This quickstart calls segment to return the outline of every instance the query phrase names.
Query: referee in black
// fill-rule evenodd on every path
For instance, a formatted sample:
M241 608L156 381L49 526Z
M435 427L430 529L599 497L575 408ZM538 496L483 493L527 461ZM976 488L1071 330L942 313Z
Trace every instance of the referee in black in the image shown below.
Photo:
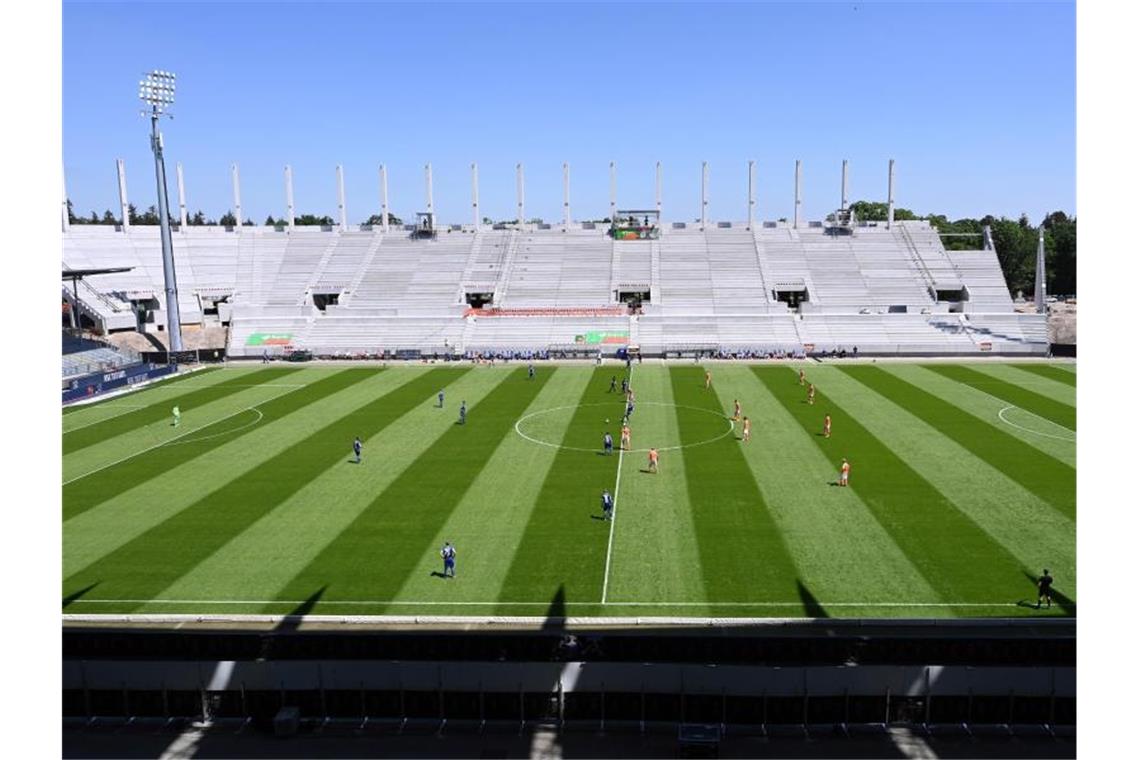
M1048 569L1044 569L1042 576L1037 579L1038 599L1036 608L1040 610L1042 600L1045 600L1046 608L1051 608L1053 579Z

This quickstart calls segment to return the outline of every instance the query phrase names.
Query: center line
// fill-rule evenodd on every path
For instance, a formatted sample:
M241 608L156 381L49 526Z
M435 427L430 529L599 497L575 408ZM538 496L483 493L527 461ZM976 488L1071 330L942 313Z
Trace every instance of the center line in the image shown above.
M612 545L620 485L624 448L619 448L619 460L613 497L613 508L611 512L610 526L604 575L601 603L605 605L608 588L608 577L611 563ZM633 363L629 364L629 383L628 388L632 390Z

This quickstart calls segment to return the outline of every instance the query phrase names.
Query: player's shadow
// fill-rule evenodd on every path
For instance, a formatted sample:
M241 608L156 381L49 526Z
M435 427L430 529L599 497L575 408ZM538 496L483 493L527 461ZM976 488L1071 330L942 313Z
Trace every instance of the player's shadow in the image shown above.
M1076 604L1072 599L1061 593L1053 585L1052 592L1053 604L1058 607L1068 616L1076 616ZM1016 606L1028 608L1036 608L1036 589L1037 577L1030 573L1023 570L1023 575L1033 584L1034 590L1034 597L1030 600L1019 600ZM1047 609L1044 605L1041 610Z
M96 581L96 582L73 592L64 597L62 601L62 607L65 608L88 593L101 583L101 581Z
M805 585L798 578L796 581L797 590L807 616L813 618L831 618L826 610Z

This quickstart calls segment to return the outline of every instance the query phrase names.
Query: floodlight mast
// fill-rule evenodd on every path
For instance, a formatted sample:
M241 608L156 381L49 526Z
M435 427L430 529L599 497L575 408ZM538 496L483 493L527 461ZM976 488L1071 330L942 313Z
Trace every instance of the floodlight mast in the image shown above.
M167 329L169 337L169 353L181 352L183 348L180 326L180 317L168 204L162 138L158 125L160 118L174 102L175 81L176 77L172 72L157 70L149 72L140 82L139 97L149 107L149 111L143 110L142 115L151 119L151 144L155 159L155 165L162 252L167 319Z

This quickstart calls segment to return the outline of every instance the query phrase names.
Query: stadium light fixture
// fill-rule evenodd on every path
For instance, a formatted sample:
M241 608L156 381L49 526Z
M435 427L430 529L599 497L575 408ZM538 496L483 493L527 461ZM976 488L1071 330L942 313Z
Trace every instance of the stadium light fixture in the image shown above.
M168 361L172 354L183 350L180 328L180 318L168 203L162 136L158 126L160 117L166 115L173 118L169 111L175 100L176 74L165 70L152 70L139 83L139 98L151 108L144 110L141 115L151 119L151 146L154 153L163 262L165 294L169 344Z

